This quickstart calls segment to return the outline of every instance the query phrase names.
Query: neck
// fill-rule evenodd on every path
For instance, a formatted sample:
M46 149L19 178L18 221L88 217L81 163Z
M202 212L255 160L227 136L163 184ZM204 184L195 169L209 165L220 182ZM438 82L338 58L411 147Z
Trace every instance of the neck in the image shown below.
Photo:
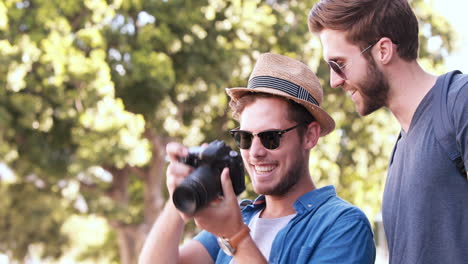
M267 195L265 196L266 206L262 213L260 217L265 218L277 218L297 213L293 207L293 205L297 199L306 193L316 189L316 188L311 178L309 173L307 173L285 194L281 196L275 196Z
M420 67L416 61L412 62L405 62L401 61L396 66L389 70L388 75L387 73L390 88L387 106L397 119L404 131L408 131L410 127L413 116L418 106L424 97L435 84L437 77L426 72Z

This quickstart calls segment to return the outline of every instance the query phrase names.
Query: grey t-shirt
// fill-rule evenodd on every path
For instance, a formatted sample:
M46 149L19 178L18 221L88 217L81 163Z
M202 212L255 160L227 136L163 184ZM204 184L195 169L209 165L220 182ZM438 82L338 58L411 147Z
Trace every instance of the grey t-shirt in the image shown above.
M445 263L457 264L468 263L468 181L457 169L436 138L434 132L432 118L432 106L435 95L432 88L419 105L414 115L408 132L402 131L401 137L396 144L393 157L390 163L383 199L383 218L385 231L388 242L391 264L398 263L418 264ZM449 93L448 102L452 115L458 142L466 168L468 160L468 86L456 91L452 89ZM440 85L440 78L435 85Z

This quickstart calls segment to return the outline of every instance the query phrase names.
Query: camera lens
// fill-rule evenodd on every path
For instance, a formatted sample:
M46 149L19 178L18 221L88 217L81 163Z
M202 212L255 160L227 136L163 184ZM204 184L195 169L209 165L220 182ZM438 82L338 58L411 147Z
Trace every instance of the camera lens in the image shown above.
M206 165L203 165L198 168L176 188L173 194L173 201L177 209L187 214L192 214L212 201L221 191L221 185L220 181L219 172L215 171L210 167Z
M173 197L173 201L176 207L177 208L181 211L187 214L192 214L196 211L198 202L198 196L194 189L186 186L179 186L174 192Z

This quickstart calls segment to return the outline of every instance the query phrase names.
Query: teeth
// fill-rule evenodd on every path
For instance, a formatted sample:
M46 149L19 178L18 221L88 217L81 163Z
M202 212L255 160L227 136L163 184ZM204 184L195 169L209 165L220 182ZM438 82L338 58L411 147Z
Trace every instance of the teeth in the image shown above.
M255 166L255 170L258 172L263 173L272 171L276 166L268 165L270 166Z

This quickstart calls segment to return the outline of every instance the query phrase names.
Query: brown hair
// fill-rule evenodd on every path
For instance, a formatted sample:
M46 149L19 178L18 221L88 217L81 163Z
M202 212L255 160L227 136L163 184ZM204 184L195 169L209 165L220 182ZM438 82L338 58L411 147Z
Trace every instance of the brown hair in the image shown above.
M240 116L243 111L246 107L250 105L260 98L277 98L286 101L288 104L288 119L295 122L305 124L309 124L315 120L315 119L306 108L299 104L291 100L285 98L281 96L271 94L263 93L255 93L251 92L244 95L236 100L232 100L228 103L233 113L233 118L240 122ZM304 133L305 130L303 126L302 126L297 129L301 132L299 133Z
M391 39L393 43L398 45L397 51L399 56L408 61L417 59L418 53L418 21L407 0L321 0L310 10L308 21L309 28L311 32L318 33L325 29L329 29L348 32L346 38L349 42L357 45L362 49L374 43L383 37L387 37Z

